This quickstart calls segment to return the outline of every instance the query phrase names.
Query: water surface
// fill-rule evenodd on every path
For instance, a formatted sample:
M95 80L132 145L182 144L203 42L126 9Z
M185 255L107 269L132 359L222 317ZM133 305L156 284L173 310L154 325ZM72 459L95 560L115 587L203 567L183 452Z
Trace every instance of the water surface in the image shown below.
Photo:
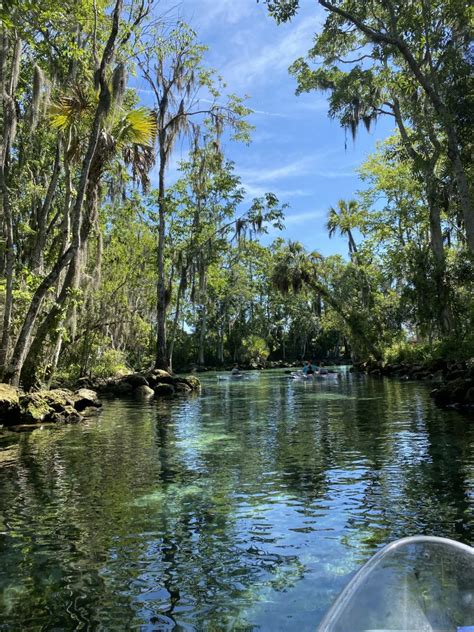
M58 426L26 434L0 433L0 630L232 630L295 631L314 630L329 605L359 566L384 544L399 537L421 533L446 536L471 544L474 539L474 424L458 412L437 410L429 399L427 385L344 374L343 379L312 383L290 381L280 372L254 373L248 381L217 381L215 375L204 376L202 395L149 403L108 401L100 416L77 426Z

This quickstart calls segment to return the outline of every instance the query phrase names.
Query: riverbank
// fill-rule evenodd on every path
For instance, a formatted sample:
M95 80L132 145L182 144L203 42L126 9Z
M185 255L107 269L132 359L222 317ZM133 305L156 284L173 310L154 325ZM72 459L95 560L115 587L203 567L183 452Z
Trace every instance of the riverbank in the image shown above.
M121 376L104 378L80 378L79 382L81 387L91 388L102 394L109 396L132 396L145 399L150 398L155 398L174 395L180 393L188 393L199 390L201 385L199 380L195 375L179 376L160 369L151 369L151 370L140 372L135 372Z
M84 388L73 391L66 389L41 390L27 393L10 385L1 383L0 388L0 425L11 429L22 430L39 424L60 422L67 423L78 423L92 410L100 408L102 404L95 391Z
M432 360L423 364L397 363L390 363L384 364L376 362L366 362L353 365L352 371L361 371L373 376L384 376L395 377L402 380L420 380L432 382L435 387L430 394L438 406L465 409L474 409L474 364L473 360L467 361Z
M260 362L239 363L239 368L244 371L251 370L289 369L302 369L304 362L301 360L283 360L267 361L269 360ZM210 366L193 364L176 370L177 373L187 373L191 372L202 373L214 371L230 371L233 367L235 363L228 363L220 366L208 365ZM334 366L351 365L352 361L348 358L330 358L323 361L326 366Z
M200 390L200 382L195 376L181 377L156 369L145 373L132 373L125 376L93 379L81 378L75 388L70 389L65 387L25 392L8 384L0 384L0 425L18 431L31 429L35 426L47 423L78 423L86 416L103 405L98 396L111 397L133 397L141 399L152 399Z

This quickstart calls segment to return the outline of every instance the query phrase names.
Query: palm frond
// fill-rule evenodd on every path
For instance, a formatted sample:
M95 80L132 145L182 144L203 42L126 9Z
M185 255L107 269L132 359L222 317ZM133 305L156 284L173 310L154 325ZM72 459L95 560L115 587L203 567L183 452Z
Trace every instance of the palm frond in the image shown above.
M120 121L117 136L120 144L131 143L147 146L152 146L157 133L157 125L156 120L151 111L145 108L137 108L126 113L125 117Z
M73 124L78 122L85 116L91 113L95 104L92 95L84 90L81 86L77 85L71 88L70 94L61 96L50 106L50 115L51 125L56 128L63 131Z

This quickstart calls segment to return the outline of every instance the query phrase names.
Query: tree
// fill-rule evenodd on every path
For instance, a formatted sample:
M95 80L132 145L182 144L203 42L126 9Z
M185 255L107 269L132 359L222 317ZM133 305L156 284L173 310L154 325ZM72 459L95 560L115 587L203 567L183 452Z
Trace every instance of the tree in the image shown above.
M301 59L292 66L292 71L297 77L300 91L316 88L333 91L332 112L343 110L341 121L354 131L360 121L369 127L372 120L387 111L384 107L390 101L389 112L397 118L397 124L411 118L413 108L419 113L428 128L438 130L446 142L446 153L456 185L458 202L462 213L467 243L472 252L474 248L474 215L468 175L470 160L470 141L465 132L473 120L466 113L472 110L472 91L468 87L472 79L469 69L469 10L467 4L442 0L431 1L421 0L409 4L395 0L380 0L370 3L355 3L350 0L336 3L328 0L319 0L319 4L329 13L325 24L309 54L310 61L322 57L323 68L313 71L305 60ZM267 0L267 5L271 14L279 21L290 20L299 9L299 0ZM348 73L339 69L342 64L353 66ZM400 116L395 112L401 106Z
M347 203L343 200L338 200L337 209L330 207L328 214L328 218L326 227L331 238L338 230L342 236L347 236L348 240L349 254L351 258L357 254L357 247L353 236L352 231L360 223L360 219L357 215L358 205L356 200L351 200Z
M247 139L249 128L244 119L250 111L242 105L241 100L231 95L225 105L219 105L220 94L213 79L213 73L203 68L202 58L206 48L197 43L195 34L186 24L180 24L167 38L157 33L152 46L145 52L139 62L140 68L152 91L155 103L158 130L157 139L158 185L157 197L158 219L157 260L157 341L156 368L169 368L166 326L167 311L170 298L166 281L164 251L165 247L167 204L165 174L177 139L184 135L195 135L199 133L199 117L207 119L219 136L226 123L234 129L236 138ZM210 96L211 104L203 105L204 90L206 94L206 100Z
M360 276L358 268L352 264L342 264L338 257L324 259L319 253L306 253L302 245L297 242L289 242L278 258L271 277L275 287L284 294L291 292L297 294L307 287L320 297L325 304L337 315L353 342L353 347L358 346L362 352L378 359L382 358L383 351L377 339L379 332L378 314L373 309L370 313L360 301ZM375 327L368 326L368 320L376 320Z
M116 92L111 82L110 72L117 49L125 45L147 14L149 6L143 2L133 3L128 14L130 21L126 28L121 28L122 0L116 0L111 7L110 25L109 32L99 37L97 26L98 20L94 22L94 26L88 30L92 49L90 58L98 92L98 96L91 113L91 123L87 131L87 136L74 189L70 188L70 197L63 209L64 217L70 227L70 233L63 248L56 249L53 256L54 262L48 272L42 276L34 291L21 324L18 336L5 373L5 378L14 384L18 384L25 359L31 344L33 334L45 300L58 281L65 270L71 276L78 254L87 242L93 223L92 212L96 205L92 203L93 194L94 160L97 164L97 153L102 132ZM45 203L51 195L49 188L46 194ZM57 170L53 169L52 181L56 178ZM100 58L98 52L99 48L103 49ZM113 76L117 79L118 69Z

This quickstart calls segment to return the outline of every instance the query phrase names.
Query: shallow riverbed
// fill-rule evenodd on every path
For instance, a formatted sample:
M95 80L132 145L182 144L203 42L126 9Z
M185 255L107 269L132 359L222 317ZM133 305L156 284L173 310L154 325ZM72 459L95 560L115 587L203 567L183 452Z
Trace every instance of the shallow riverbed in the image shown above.
M429 399L427 385L343 374L342 379L307 382L290 381L282 372L252 373L247 381L218 381L213 373L204 375L201 395L148 403L113 400L105 403L102 415L77 426L58 426L22 435L0 431L0 630L232 630L295 631L314 630L327 608L358 567L380 546L395 538L420 533L448 536L471 544L474 539L474 423L458 412L437 410Z

